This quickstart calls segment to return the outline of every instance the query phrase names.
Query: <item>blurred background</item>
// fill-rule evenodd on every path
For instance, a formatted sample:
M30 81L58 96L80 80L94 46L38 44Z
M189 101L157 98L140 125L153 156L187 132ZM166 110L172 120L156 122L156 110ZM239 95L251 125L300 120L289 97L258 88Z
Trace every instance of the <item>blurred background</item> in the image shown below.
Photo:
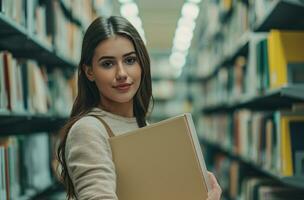
M304 199L304 74L304 0L127 0L0 0L0 200L18 199L65 199L65 193L54 172L55 160L55 150L58 144L58 131L67 120L77 91L76 69L80 58L80 52L83 35L89 24L98 16L120 15L126 17L136 28L144 40L150 55L153 87L154 109L149 113L148 122L153 123L186 112L192 113L208 169L215 174L223 190L223 199L231 199L256 200L260 199L275 200L291 199L296 200Z

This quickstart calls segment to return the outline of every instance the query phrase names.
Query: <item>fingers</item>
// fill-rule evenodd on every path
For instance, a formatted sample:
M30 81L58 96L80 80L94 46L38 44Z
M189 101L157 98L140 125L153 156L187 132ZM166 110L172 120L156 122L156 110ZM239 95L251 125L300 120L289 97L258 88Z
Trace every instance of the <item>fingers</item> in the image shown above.
M212 173L208 171L208 176L210 181L211 187L211 189L208 193L208 199L206 200L219 200L221 196L222 191L220 186L217 181L216 178L213 173Z
M213 173L212 173L208 171L208 177L210 181L210 183L212 187L215 186L219 186L218 182L217 182L216 178Z

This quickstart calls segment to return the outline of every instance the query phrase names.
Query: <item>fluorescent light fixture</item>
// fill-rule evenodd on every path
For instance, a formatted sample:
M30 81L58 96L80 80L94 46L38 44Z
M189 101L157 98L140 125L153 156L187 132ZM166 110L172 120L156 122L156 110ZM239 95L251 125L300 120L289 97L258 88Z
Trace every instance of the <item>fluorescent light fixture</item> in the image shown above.
M173 43L175 44L180 43L186 46L188 45L186 44L192 43L190 42L192 41L187 38L184 39L176 37L176 39L175 37Z
M145 44L146 44L146 40L144 31L142 27L138 27L138 29L136 26L136 28L142 39Z
M139 14L139 10L137 4L131 0L119 0L119 1L122 5L121 4L120 11L121 15L127 19L136 29L140 35L143 40L143 41L146 45L146 41L144 31L142 27L142 22L138 15Z
M140 34L143 39L145 35L143 28L142 27L138 27L137 30L139 34Z
M194 30L196 25L195 21L199 14L199 10L200 10L197 4L201 2L201 0L188 0L183 6L181 11L182 15L178 22L178 24L177 28L175 32L175 36L173 42L172 54L170 55L169 62L173 70L173 75L177 78L182 74L182 70L186 63L186 58L188 54L192 39Z
M195 21L190 18L181 17L178 22L178 27L185 27L191 30L192 32L194 29L196 24Z
M186 51L189 49L191 43L190 42L186 43L182 42L177 42L179 43L174 43L173 46L173 48L179 51L185 52Z
M198 16L199 12L199 8L196 4L187 2L187 3L184 4L182 8L182 16L186 18L189 18L195 20Z
M176 68L181 68L185 65L186 61L186 59L185 54L184 54L180 52L173 52L170 56L169 61L172 66Z
M189 35L184 35L180 33L177 33L174 38L173 42L176 43L176 42L189 43L191 42L193 34Z
M178 26L176 30L175 37L179 37L183 38L187 37L188 38L192 38L193 36L193 31L186 27L180 26Z
M202 0L188 0L188 2L199 4L201 1Z
M137 4L133 2L131 2L129 3L124 4L120 7L120 11L121 15L127 18L137 16L139 12L138 9Z
M131 22L133 26L137 28L142 27L142 23L141 19L137 16L133 16L126 18Z
M133 0L117 0L122 4L129 3L129 2L133 2Z
M185 48L185 47L181 45L179 46L175 44L173 44L173 48L171 48L175 51L186 52L188 51L188 48Z

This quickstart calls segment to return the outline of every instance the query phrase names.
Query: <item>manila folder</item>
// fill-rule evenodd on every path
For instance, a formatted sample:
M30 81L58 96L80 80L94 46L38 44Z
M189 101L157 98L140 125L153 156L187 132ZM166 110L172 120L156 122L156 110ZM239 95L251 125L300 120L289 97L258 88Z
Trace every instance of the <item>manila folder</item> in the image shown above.
M112 151L113 159L116 168L117 178L117 195L119 200L183 200L187 199L192 200L202 200L207 199L207 195L209 188L207 173L205 163L191 115L187 113L180 116L175 117L126 133L122 135L113 137L109 139Z

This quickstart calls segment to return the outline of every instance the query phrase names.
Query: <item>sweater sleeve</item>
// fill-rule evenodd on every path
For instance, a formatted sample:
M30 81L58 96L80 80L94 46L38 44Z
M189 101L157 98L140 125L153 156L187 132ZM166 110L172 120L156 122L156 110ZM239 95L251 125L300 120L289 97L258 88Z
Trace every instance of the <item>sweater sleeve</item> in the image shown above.
M98 120L93 117L84 117L75 123L70 130L66 143L66 153L65 155L68 171L73 183L78 200L117 200L116 191L116 177L114 164L112 159L112 155L109 142L108 141L108 134L105 128Z

